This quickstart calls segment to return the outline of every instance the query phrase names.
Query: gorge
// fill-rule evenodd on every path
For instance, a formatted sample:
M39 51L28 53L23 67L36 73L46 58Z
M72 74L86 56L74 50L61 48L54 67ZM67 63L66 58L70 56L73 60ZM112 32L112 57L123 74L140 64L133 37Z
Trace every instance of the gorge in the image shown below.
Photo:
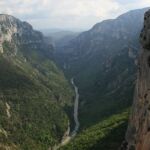
M97 150L101 149L105 150L115 150L120 147L121 144L124 139L125 132L127 127L127 122L129 110L132 103L133 96L135 83L136 79L136 74L138 66L138 54L140 49L139 36L143 25L144 13L150 8L143 8L145 9L134 10L126 13L120 16L115 19L107 20L97 24L91 29L80 34L74 39L64 46L57 48L55 54L56 60L59 66L63 68L65 67L64 71L66 75L70 77L73 76L79 89L80 99L79 107L80 125L80 132L76 138L67 145L61 148L64 150L90 150L92 149ZM103 129L108 128L109 133ZM106 144L109 140L109 145ZM101 125L104 123L106 126ZM114 126L116 122L117 126ZM112 131L113 135L110 135ZM90 137L92 133L92 139ZM102 139L102 133L104 136ZM98 132L99 129L101 133Z
M150 31L149 7L143 9L133 10L121 15L114 19L105 20L93 26L90 30L80 33L71 33L71 39L59 39L54 45L48 40L52 37L45 37L41 32L34 30L31 25L12 16L4 14L0 14L0 150L49 150L115 150L119 148L122 150L149 150L150 145L149 136L149 74L150 58L149 59L150 40L149 29ZM140 66L138 64L138 60L140 47L139 38L141 32L142 53L139 60ZM134 102L131 115L130 114L135 85L136 86ZM130 115L131 117L128 126L128 119ZM141 31L143 24L144 19L144 29ZM138 69L138 79L136 79ZM125 132L127 137L124 139ZM127 126L129 127L126 133Z

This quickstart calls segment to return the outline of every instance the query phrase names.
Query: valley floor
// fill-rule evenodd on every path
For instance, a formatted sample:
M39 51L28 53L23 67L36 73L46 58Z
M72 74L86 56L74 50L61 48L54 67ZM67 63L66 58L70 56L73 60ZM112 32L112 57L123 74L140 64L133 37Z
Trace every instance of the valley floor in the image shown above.
M78 87L75 85L74 80L72 77L71 82L71 83L73 87L75 92L74 105L74 116L73 114L74 118L75 126L72 132L70 134L70 124L68 124L68 128L64 135L60 144L53 147L54 148L49 148L49 150L57 150L61 147L67 145L71 140L72 139L76 136L79 129L80 124L78 116L79 99Z

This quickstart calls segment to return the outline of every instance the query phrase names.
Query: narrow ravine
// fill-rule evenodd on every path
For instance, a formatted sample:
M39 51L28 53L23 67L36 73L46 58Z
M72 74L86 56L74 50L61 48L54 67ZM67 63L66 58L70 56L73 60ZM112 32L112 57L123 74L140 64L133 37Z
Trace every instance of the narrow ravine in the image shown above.
M73 130L70 134L70 125L68 125L68 128L64 135L60 144L53 147L54 148L49 148L49 150L57 150L61 147L69 143L71 139L72 139L76 136L79 129L80 124L79 121L78 114L79 100L79 96L78 87L75 85L73 77L71 80L71 84L73 85L75 93L74 104L74 114L73 114L75 125Z

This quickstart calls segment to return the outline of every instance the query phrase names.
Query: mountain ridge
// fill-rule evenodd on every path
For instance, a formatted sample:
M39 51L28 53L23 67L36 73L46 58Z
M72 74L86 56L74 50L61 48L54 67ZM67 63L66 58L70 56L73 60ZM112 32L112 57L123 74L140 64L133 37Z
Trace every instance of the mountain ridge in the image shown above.
M67 130L69 121L72 113L73 99L74 94L71 87L69 83L65 78L63 72L59 69L58 69L53 60L53 49L52 45L46 44L43 36L41 32L35 31L29 23L23 22L16 18L8 15L0 15L0 37L1 41L0 66L1 69L0 74L0 90L1 88L0 97L0 144L0 149L10 149L14 150L23 149L33 149L44 150L49 148L60 142L66 130Z
M100 99L109 93L110 93L114 86L120 87L118 83L122 84L127 80L132 80L132 83L134 83L136 71L136 65L138 53L140 46L138 37L140 33L142 26L143 22L143 18L144 12L149 8L144 8L146 9L135 10L133 14L137 14L131 20L128 24L128 17L124 20L120 22L120 17L119 21L116 19L110 21L113 23L111 24L109 19L108 23L103 22L103 25L98 27L102 30L99 31L96 26L96 29L92 29L81 34L66 46L61 48L58 53L55 54L57 62L63 68L65 65L64 73L65 71L67 76L74 76L77 84L79 87L79 91L82 99L83 95L83 102L81 101L82 104L87 103L85 99L89 99L87 106L92 102L92 98L97 100L96 94ZM119 73L125 75L126 80L119 79ZM130 16L130 12L128 12L126 16ZM108 74L114 74L113 78ZM118 64L122 61L122 66ZM115 63L120 70L115 67ZM100 93L104 93L102 92L106 93L100 96ZM112 28L112 24L116 27ZM109 78L111 82L109 84ZM83 107L81 111L85 108ZM130 63L131 69L129 66ZM85 117L89 115L83 116ZM138 14L135 13L138 12Z
M134 90L136 79L136 73L138 68L137 63L140 48L139 37L143 25L144 13L149 9L147 8L129 12L121 16L116 19L104 21L102 23L98 24L88 31L81 33L78 37L73 40L67 45L59 49L55 55L56 60L62 69L63 68L66 75L69 78L73 76L79 89L80 99L79 109L80 123L80 128L81 132L79 134L69 145L64 147L64 149L71 148L75 145L76 149L84 149L84 146L88 150L86 142L90 142L90 129L93 129L93 135L95 138L99 136L99 132L95 129L98 127L100 131L99 123L104 121L109 122L109 118L113 117L113 115L120 115L126 111L129 112L132 102ZM92 143L88 147L98 149L115 150L120 146L124 136L127 126L127 120L122 120L124 124L122 128L120 124L117 132L110 123L110 131L114 133L113 138L109 133L103 140L99 138L96 139L96 145L92 147ZM121 140L115 141L119 136ZM107 140L109 140L109 147L107 141ZM120 118L117 116L116 120Z

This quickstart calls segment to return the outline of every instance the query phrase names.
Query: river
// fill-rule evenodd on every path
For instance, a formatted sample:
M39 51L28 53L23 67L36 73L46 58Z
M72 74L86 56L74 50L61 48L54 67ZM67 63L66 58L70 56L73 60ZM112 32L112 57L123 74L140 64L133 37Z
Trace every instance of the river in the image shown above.
M72 77L71 82L74 88L75 92L74 108L74 117L75 127L71 135L74 137L74 135L75 137L79 129L80 123L79 124L78 113L79 100L79 96L78 87L75 85L74 80Z
M61 143L57 145L52 148L49 148L49 150L56 150L65 145L69 143L71 139L73 139L76 135L79 129L80 123L79 124L78 112L79 100L79 96L78 87L75 85L73 77L71 80L71 85L72 83L75 92L74 105L74 114L73 114L75 125L73 130L70 134L70 125L68 125L68 128L64 135L64 137L62 139Z

